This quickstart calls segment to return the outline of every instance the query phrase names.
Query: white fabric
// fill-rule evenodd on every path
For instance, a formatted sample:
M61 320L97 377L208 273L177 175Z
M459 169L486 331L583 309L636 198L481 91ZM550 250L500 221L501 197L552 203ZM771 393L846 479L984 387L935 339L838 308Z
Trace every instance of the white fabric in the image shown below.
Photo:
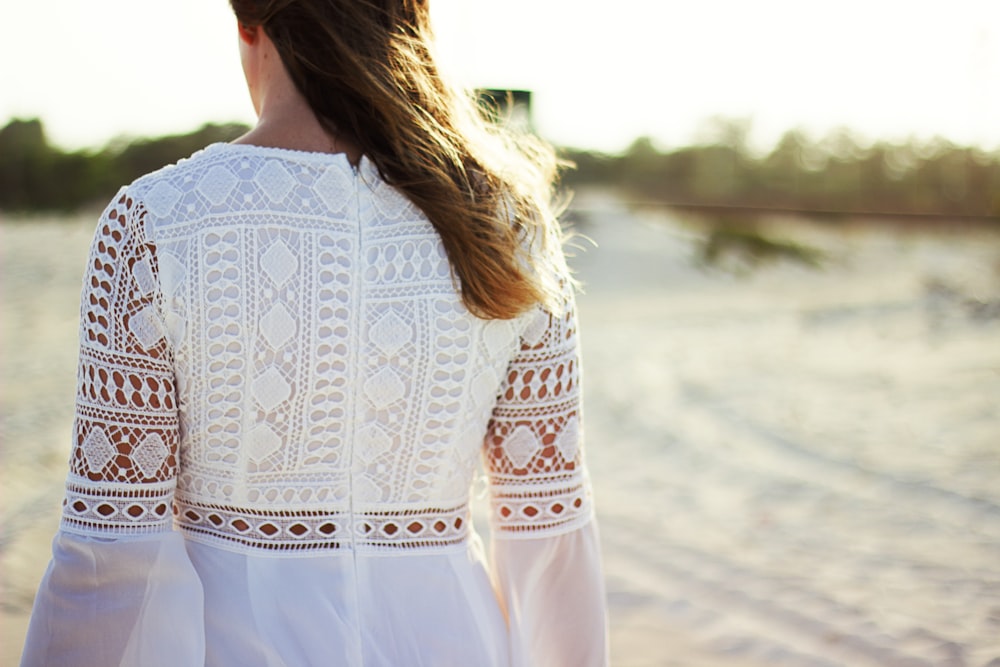
M98 223L84 283L77 415L62 525L33 612L22 665L117 665L599 665L607 662L604 598L597 539L581 445L580 379L575 312L569 289L563 311L553 315L538 308L513 321L486 321L471 316L462 304L439 238L427 219L364 160L356 170L341 156L218 144L122 189ZM467 516L470 487L480 456L491 486L492 572Z

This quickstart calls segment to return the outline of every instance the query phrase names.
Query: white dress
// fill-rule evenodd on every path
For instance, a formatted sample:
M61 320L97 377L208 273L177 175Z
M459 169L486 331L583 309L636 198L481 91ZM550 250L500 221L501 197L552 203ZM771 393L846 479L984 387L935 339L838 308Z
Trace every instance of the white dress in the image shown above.
M573 295L557 316L537 308L514 321L488 321L471 316L460 300L441 242L426 217L364 161L355 169L344 156L218 144L123 188L101 217L92 247L82 296L77 411L62 523L53 545L53 559L37 594L22 665L261 666L357 665L376 666L602 665L607 661L605 606L596 529L581 448L580 373ZM490 488L492 547L488 560L469 522L470 487L481 459Z

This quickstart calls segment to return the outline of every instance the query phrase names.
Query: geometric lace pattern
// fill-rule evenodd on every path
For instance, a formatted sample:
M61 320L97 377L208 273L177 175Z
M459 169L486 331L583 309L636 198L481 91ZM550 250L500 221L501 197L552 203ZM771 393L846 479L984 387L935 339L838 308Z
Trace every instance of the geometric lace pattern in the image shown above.
M173 482L136 485L116 483L94 483L85 479L68 480L63 510L63 527L71 532L86 534L95 532L132 535L159 532L170 526Z
M123 188L100 218L91 249L82 294L77 410L63 521L66 530L99 536L179 529L189 538L236 550L296 553L328 549L432 549L461 544L467 537L469 491L480 459L490 480L493 525L498 537L528 537L567 531L588 521L592 509L583 461L578 347L572 294L559 316L537 308L513 320L483 320L471 315L461 302L443 246L427 218L400 193L382 181L369 160L354 168L345 157L219 144Z
M115 198L102 216L91 247L83 288L80 327L80 348L73 450L63 512L65 528L71 531L132 534L158 531L169 525L171 498L177 464L178 440L177 406L170 349L165 340L158 314L160 296L155 284L156 257L142 230L144 210L124 192Z
M575 309L570 298L562 317L539 312L523 336L520 352L510 365L488 427L485 456L491 493L493 525L501 532L521 532L526 537L573 530L588 520L591 512L590 488L584 473L582 453L580 366Z
M174 503L175 520L189 538L224 548L250 547L294 554L305 551L351 548L357 551L391 551L403 548L440 548L462 543L468 534L469 510L466 504L450 508L409 509L399 511L381 509L346 511L297 511L236 508L178 501Z

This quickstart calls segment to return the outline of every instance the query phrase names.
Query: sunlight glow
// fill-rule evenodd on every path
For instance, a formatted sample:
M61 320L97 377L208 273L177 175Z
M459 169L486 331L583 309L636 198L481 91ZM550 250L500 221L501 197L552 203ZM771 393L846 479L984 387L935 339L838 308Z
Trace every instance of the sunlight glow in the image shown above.
M844 0L833 6L787 0L681 2L677 1L617 0L613 3L572 3L565 0L432 0L443 67L469 86L527 88L534 91L535 123L543 135L560 144L618 151L643 134L668 147L696 141L709 118L721 116L753 120L753 141L766 146L795 126L817 136L844 125L869 138L945 137L960 143L1000 149L1000 10L996 0L956 0L946 5L918 5L900 0ZM52 140L66 147L96 146L115 136L186 132L207 121L254 121L239 66L231 11L223 0L177 0L166 5L122 0L82 3L75 0L37 0L17 5L16 19L0 22L0 59L13 64L0 70L0 124L10 117L42 117Z

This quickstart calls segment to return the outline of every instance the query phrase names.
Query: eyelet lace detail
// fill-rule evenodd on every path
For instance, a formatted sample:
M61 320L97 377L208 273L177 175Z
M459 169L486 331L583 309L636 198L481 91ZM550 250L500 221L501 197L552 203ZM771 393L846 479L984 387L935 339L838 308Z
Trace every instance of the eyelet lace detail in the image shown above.
M66 496L63 505L63 527L70 532L88 534L97 531L118 534L146 534L160 532L168 528L171 521L171 502L174 486L172 481L139 485L115 483L94 483L87 480L71 478L67 483Z
M375 551L419 548L428 549L449 547L462 543L468 534L469 518L468 506L464 503L455 507L426 509L341 511L331 512L283 510L265 510L208 505L178 499L173 506L177 524L190 538L226 547L234 545L273 552L293 552L335 550L349 548L360 551Z

